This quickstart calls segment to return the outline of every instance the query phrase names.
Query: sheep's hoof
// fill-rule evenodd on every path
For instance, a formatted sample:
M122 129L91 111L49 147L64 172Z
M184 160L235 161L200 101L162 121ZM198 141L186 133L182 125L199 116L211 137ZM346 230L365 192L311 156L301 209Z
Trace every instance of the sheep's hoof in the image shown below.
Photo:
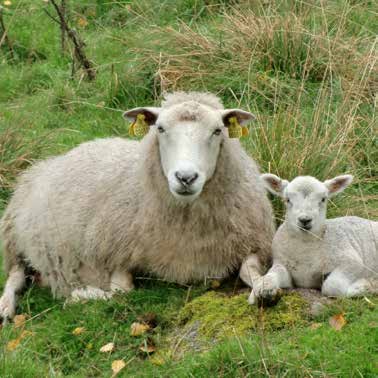
M258 297L257 299L257 303L258 307L271 307L276 305L279 301L282 295L282 291L283 290L279 289L274 293L266 295L263 297Z

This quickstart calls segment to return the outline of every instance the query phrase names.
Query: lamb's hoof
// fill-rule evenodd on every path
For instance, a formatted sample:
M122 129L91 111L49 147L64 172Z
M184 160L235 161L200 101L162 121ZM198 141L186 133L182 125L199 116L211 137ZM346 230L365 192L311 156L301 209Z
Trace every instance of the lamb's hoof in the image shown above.
M266 294L263 296L257 298L257 303L258 307L271 307L276 305L279 301L282 295L282 291L280 288L273 293Z

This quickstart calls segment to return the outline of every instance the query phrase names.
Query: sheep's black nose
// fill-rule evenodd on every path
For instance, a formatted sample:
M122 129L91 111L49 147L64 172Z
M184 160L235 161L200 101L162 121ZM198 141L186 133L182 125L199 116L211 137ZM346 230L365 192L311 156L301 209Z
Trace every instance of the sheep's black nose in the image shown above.
M306 227L308 227L310 224L312 220L312 218L308 217L299 217L298 219L301 225L301 226Z
M189 186L195 182L199 175L195 172L184 172L176 171L175 174L175 176L180 183L185 186Z

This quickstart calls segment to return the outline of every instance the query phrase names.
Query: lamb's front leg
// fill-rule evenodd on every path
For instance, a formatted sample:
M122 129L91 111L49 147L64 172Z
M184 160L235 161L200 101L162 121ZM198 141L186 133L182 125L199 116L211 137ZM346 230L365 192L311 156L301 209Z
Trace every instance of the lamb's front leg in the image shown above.
M289 288L293 287L292 282L291 276L285 266L277 262L274 262L273 265L266 275L254 281L252 291L248 300L250 304L254 304L258 298L270 300L276 296L280 288Z
M322 295L333 297L343 297L347 295L347 289L352 285L352 280L348 276L346 272L342 269L338 268L331 272L325 280L322 285L321 290Z

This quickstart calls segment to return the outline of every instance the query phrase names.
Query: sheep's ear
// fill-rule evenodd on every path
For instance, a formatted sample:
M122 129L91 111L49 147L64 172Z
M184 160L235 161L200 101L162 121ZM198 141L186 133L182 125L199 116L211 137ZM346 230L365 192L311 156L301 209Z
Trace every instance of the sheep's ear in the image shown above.
M289 183L287 180L283 180L277 176L273 174L262 174L261 177L265 187L273 194L279 196L283 196L284 189L286 188Z
M145 120L149 126L153 125L155 124L159 114L161 108L157 107L141 107L139 108L135 108L127 111L123 113L123 117L127 119L132 122L135 122L137 117L139 114L143 114L145 116Z
M248 124L251 121L255 120L256 118L252 113L238 109L227 109L222 111L222 116L223 122L225 126L226 127L230 126L230 118L235 117L237 118L238 122L241 126Z
M327 179L324 183L326 186L329 192L329 196L332 196L341 192L348 186L350 185L353 179L353 175L341 175L343 176L338 176L332 179L328 180Z

